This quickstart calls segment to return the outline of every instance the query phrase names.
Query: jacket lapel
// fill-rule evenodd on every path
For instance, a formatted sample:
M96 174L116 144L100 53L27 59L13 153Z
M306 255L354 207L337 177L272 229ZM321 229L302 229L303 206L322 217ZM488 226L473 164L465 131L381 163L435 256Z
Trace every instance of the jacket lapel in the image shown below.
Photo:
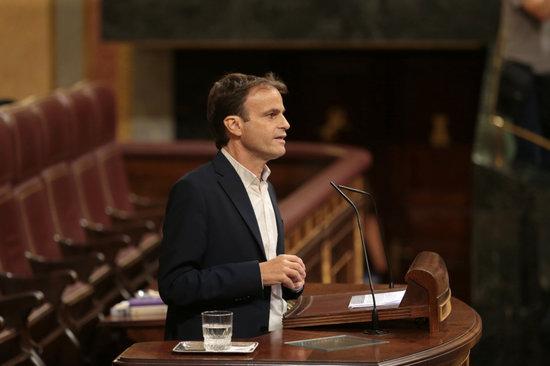
M243 219L246 223L255 239L262 252L265 260L266 258L265 251L256 217L245 188L239 176L230 163L220 151L213 160L213 165L215 170L218 175L218 181L224 191L232 202Z

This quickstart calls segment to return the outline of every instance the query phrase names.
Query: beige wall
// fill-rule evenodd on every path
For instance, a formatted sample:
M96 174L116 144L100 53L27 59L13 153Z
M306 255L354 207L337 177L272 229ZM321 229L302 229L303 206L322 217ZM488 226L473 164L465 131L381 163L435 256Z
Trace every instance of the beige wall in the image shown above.
M54 50L52 13L54 0L1 0L0 5L0 98L9 98L20 99L30 95L45 94L51 90L54 82Z
M131 90L129 101L131 118L131 127L129 134L132 140L143 141L168 141L175 138L175 123L173 114L173 66L172 62L173 58L171 50L135 48L132 57Z
M82 80L102 80L108 82L114 89L118 99L119 124L117 134L119 140L169 140L173 137L171 52L134 49L131 45L104 41L100 37L101 21L101 0L0 0L0 98L21 99L31 96L45 95L55 89L69 87Z
M84 39L85 31L84 22L85 18L84 13L84 5L82 0L55 0L54 12L55 30L55 87L68 87L83 79L85 66L84 63Z
M43 95L58 87L68 87L84 78L84 13L83 0L0 0L0 97L19 99L32 95Z

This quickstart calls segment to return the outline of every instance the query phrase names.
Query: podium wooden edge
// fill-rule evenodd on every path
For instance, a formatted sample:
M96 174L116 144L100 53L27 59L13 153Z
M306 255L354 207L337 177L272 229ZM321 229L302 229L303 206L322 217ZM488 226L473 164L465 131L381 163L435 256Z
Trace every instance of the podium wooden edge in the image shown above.
M430 332L438 332L441 324L450 314L452 310L451 301L451 293L446 265L441 257L435 252L424 251L418 254L409 269L405 277L407 285L397 285L398 287L405 286L405 294L399 306L384 307L378 306L378 320L382 320L428 318ZM355 309L351 310L347 308L324 313L319 313L307 315L307 311L314 301L326 301L331 296L317 295L300 297L296 303L283 317L283 328L290 328L364 322L372 322L372 307L359 310ZM342 294L351 296L370 292L361 291ZM379 290L385 292L390 290Z
M448 272L445 263L439 254L429 251L423 251L416 256L405 276L407 284L407 290L400 306L407 306L415 304L423 304L428 306L429 312L429 317L430 331L439 331L439 324L445 320L450 314L452 310L451 301L451 290L449 284Z

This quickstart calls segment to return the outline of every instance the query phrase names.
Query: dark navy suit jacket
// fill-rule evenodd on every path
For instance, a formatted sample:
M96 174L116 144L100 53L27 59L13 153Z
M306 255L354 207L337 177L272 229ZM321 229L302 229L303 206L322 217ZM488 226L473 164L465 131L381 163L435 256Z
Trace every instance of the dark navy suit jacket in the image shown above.
M165 330L165 340L186 340L202 338L200 311L225 309L233 311L233 338L245 338L257 336L268 332L271 287L262 287L259 263L266 260L260 232L253 209L242 181L230 163L220 151L213 160L180 178L171 191L166 210L159 267L159 293L168 307ZM284 254L284 233L283 224L278 208L273 187L269 183L269 191L275 212L278 233L277 254ZM290 299L298 297L301 293L289 290L283 286L283 298Z

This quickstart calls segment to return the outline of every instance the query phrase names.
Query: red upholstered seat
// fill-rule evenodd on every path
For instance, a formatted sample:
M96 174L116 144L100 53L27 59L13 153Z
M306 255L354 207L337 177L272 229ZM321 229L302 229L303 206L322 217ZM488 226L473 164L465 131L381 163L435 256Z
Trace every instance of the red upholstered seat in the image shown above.
M42 291L45 295L47 302L34 309L28 316L29 335L36 346L35 353L48 364L62 364L72 360L78 362L83 361L83 357L79 350L80 346L71 328L58 322L63 313L62 298L62 293L67 286L75 282L76 276L72 271L56 271L45 275L33 276L29 263L25 257L25 248L22 244L22 226L19 222L12 187L12 183L17 171L15 162L16 150L8 123L13 123L11 115L4 110L0 112L0 178L0 296L6 296L21 293L25 291ZM23 150L19 150L19 154L24 154ZM20 175L23 170L19 169Z
M75 284L66 287L62 296L62 300L68 311L67 325L73 329L83 344L88 344L98 321L98 316L104 311L103 307L97 305L98 295L94 286L106 286L103 281L109 281L108 272L103 268L101 273L106 275L94 277L101 283L90 283L91 275L95 268L101 264L101 258L95 253L87 253L77 257L63 258L58 245L54 239L56 234L44 184L40 175L45 160L44 123L41 115L35 113L29 105L14 108L7 113L11 117L8 125L12 133L15 150L15 171L20 173L17 181L13 188L13 195L16 207L17 223L21 230L20 243L26 250L25 255L29 259L34 273L46 273L57 267L71 269L78 273L79 279ZM43 151L37 152L33 149L37 146L41 147ZM18 165L25 168L18 170Z
M44 297L42 293L38 291L34 291L6 296L0 296L0 319L2 319L0 326L0 364L5 365L22 365L43 364L44 362L35 350L28 346L29 342L27 320L29 315L34 308L36 308L44 302Z
M99 119L98 130L98 140L100 145L115 141L116 137L117 118L116 97L113 89L103 82L97 81L85 83L81 86L83 93L95 103L97 110Z
M112 264L117 276L117 286L121 294L126 297L147 283L147 279L143 271L144 261L140 252L134 248L128 245L128 240L116 232L107 232L103 230L102 238L93 238L88 235L81 224L81 219L87 219L87 223L94 222L84 213L88 206L81 206L89 201L80 199L77 183L67 161L72 157L72 151L77 151L78 140L71 138L66 139L58 138L56 145L46 141L44 145L52 147L46 150L46 159L52 163L43 168L41 173L47 194L50 212L55 230L60 242L64 243L73 242L73 249L82 245L90 246L105 254L108 262ZM66 96L61 92L42 100L34 103L34 108L45 120L45 137L55 135L57 129L61 128L65 131L75 131L77 117ZM101 197L90 196L91 202L101 201ZM63 157L63 151L69 152L67 156ZM96 193L101 196L102 191ZM104 224L110 224L107 220Z
M0 185L6 185L10 184L13 180L15 174L14 159L14 155L15 153L12 141L12 137L5 120L9 117L0 109L0 179Z
M22 181L39 173L44 161L44 147L43 145L44 141L42 137L43 133L40 118L30 108L19 106L14 106L6 111L6 118L8 126L13 130L15 159L13 180L14 184ZM23 138L32 139L33 144L15 144L15 140Z
M130 246L116 257L119 266L129 268L139 265L143 268L135 268L133 285L126 284L136 290L143 287L145 283L153 280L145 267L147 263L143 253L147 251L148 245L157 245L160 240L157 235L151 236L146 235L150 230L146 223L139 221L126 224L114 225L106 211L105 198L94 152L82 155L70 163L71 171L82 213L88 238L102 238L106 235L121 234L129 235L134 246ZM126 277L130 279L130 275Z
M87 116L95 116L99 119L94 124L98 127L93 131L98 135L92 138L97 142L96 153L104 192L107 205L112 216L121 216L133 218L151 219L159 229L164 215L165 200L154 200L148 197L140 197L131 191L127 176L120 144L115 140L117 124L116 101L113 90L106 83L98 82L91 82L80 85L77 91L78 95L77 100L74 104L77 109L94 107L95 112L87 114ZM90 124L90 120L84 120L84 130ZM88 104L81 101L85 96L89 99Z
M11 118L6 113L0 112L0 156L3 156L0 160L0 243L0 269L6 272L10 272L28 274L32 272L28 262L24 254L25 250L23 246L17 245L19 241L19 234L16 228L18 227L15 206L15 202L13 198L12 184L15 174L15 149L10 131L7 125L7 120Z
M98 119L98 139L100 142L96 151L101 176L104 187L106 200L108 205L118 210L126 212L130 214L135 214L135 209L130 200L131 191L127 180L126 173L120 149L115 141L117 121L115 97L113 90L103 83L97 82L87 84L82 86L83 93L92 100L96 107Z
M68 157L76 150L75 140L69 131L74 130L74 117L71 110L60 94L35 101L31 107L40 118L44 132L44 161L52 163L41 170L41 175L36 176L20 184L15 191L23 222L31 222L45 216L39 225L35 225L27 231L26 242L33 254L52 259L74 259L74 255L96 251L103 253L110 265L105 264L94 268L94 260L88 255L87 263L80 265L80 277L86 278L94 286L96 298L103 309L107 310L123 296L127 297L145 282L139 282L133 277L126 273L128 264L134 264L128 258L137 261L138 256L127 254L128 250L124 249L128 244L124 239L112 237L101 242L89 242L80 223L82 215L73 178L68 165L64 159ZM32 139L35 135L28 135L29 139L24 138L25 134L21 134L21 143L33 143ZM62 137L57 136L57 131L66 131L61 133ZM52 136L56 136L53 141L47 140ZM63 245L63 256L59 244ZM117 260L117 254L124 259ZM63 156L64 151L69 156ZM122 260L123 266L118 265ZM133 266L139 266L138 262Z
M105 107L102 113L98 99L92 92L94 84L84 84L76 88L66 91L65 95L71 102L76 118L75 124L78 138L82 137L83 141L76 141L79 145L96 147L92 150L83 152L69 163L73 174L84 219L93 225L100 224L103 228L126 233L132 236L133 241L142 253L146 264L146 272L152 282L156 273L160 243L160 236L158 228L149 216L143 216L135 214L134 210L128 211L113 207L114 197L123 196L129 196L128 192L116 191L111 190L111 181L121 181L127 186L124 190L128 190L127 181L120 178L125 172L121 163L121 157L115 142L109 139L114 138L115 121L111 107ZM98 127L93 130L96 136L87 136L79 130L90 131L90 124ZM102 118L103 114L111 121L106 123ZM95 122L90 120L90 116L96 116ZM102 166L100 162L105 162L109 167Z
M100 119L100 113L97 105L85 87L86 82L69 89L59 91L58 96L71 110L72 118L71 123L75 123L71 128L74 133L75 151L76 155L85 154L92 151L97 147L101 145L100 135L101 127L99 123Z
M153 199L149 197L140 196L132 192L129 184L121 145L115 141L117 124L116 97L112 88L104 82L92 82L82 85L86 95L93 99L98 109L99 123L99 139L100 145L95 150L101 179L105 194L107 209L111 217L118 218L122 217L128 219L145 219L154 223L156 232L160 233L165 211L165 200ZM149 263L149 270L156 274L158 263L158 256L160 249L160 239L153 245L150 240L151 245L147 248L146 253Z
M74 158L78 150L77 146L74 108L69 107L69 101L63 93L55 93L33 103L31 107L42 119L44 130L44 155L45 163L41 173L46 189L56 234L73 240L82 243L87 239L84 231L80 224L80 220L83 216L79 203L75 183L69 168L68 162Z
M34 113L38 115L42 125L43 145L43 166L46 167L54 164L74 157L77 153L76 136L76 131L73 121L75 116L71 114L74 111L68 107L69 101L63 97L63 93L54 93L34 101L29 107Z
M141 253L131 246L130 238L119 232L102 230L94 236L93 234L87 235L85 228L81 225L81 221L85 216L82 212L76 184L71 171L67 163L62 162L42 170L42 176L48 196L49 206L60 242L73 241L73 246L84 245L91 246L105 254L107 261L113 265L117 272L119 289L124 297L128 297L133 292L144 286L147 281L143 273L143 259ZM89 224L89 232L94 232Z

